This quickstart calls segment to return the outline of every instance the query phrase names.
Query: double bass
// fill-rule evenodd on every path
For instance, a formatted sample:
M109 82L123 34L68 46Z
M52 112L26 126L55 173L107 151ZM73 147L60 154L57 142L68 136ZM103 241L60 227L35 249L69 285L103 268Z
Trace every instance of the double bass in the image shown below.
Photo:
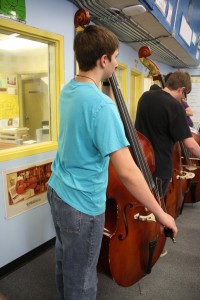
M196 175L192 172L185 169L182 162L183 144L182 142L178 142L174 145L173 154L173 173L168 192L166 196L166 205L169 212L175 219L181 214L184 201L185 201L185 197L189 191L192 178ZM176 199L176 201L172 201L172 199ZM173 208L172 203L175 204ZM174 191L176 191L174 195L173 194ZM183 155L185 156L185 152Z
M155 216L151 213L131 195L122 183L114 169L111 162L109 168L107 193L107 197L104 232L101 250L98 265L98 269L112 277L117 284L125 287L130 286L137 282L145 275L150 273L152 267L159 258L164 246L166 239L165 235L160 233L160 225L155 221ZM152 178L151 172L155 166L153 150L148 140L140 134L134 128L116 79L115 73L108 80L111 86L125 129L126 134L130 144L130 151L133 157L143 174L152 192L160 203L160 196ZM74 22L76 27L84 26L84 18L86 18L86 24L88 24L88 13L81 9L76 13Z
M146 274L150 273L152 267L156 262L160 256L165 244L166 238L159 230L159 226L156 221L154 216L130 194L121 182L110 162L109 171L109 177L107 191L106 218L102 246L99 261L99 269L113 278L119 285L127 287L137 282ZM109 79L115 99L125 128L126 135L130 144L130 150L134 160L142 172L151 190L158 201L161 201L159 193L150 173L154 171L155 165L153 149L149 141L141 134L135 130L124 101L116 79L115 74Z
M182 212L184 204L185 203L195 203L200 201L200 161L198 158L194 157L183 147L182 146L183 160L183 165L186 171L187 170L192 171L195 175L195 177L190 181L190 185L189 189L185 195L183 205L182 203L181 212ZM193 128L191 128L191 132L193 137L198 144L199 146L200 144L200 133L196 130Z

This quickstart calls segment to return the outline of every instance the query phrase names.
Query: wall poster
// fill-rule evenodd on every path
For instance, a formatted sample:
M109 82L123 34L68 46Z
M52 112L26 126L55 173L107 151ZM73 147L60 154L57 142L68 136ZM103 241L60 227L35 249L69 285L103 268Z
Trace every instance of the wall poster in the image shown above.
M191 117L193 121L195 129L199 130L200 126L200 100L199 102L200 96L200 76L191 76L192 85L192 89L190 93L187 96L187 101L189 105L193 112L193 116Z
M166 14L167 0L155 0L155 4L165 17Z
M5 199L6 214L6 218L10 218L25 212L29 210L38 206L42 205L47 202L47 191L48 181L51 175L51 169L52 159L39 162L33 165L25 166L21 168L3 171Z
M190 47L192 38L192 30L186 19L183 14L181 21L180 29L179 34L184 41L186 42L189 47Z
M25 21L26 19L26 13L25 4L25 0L0 0L0 15L3 16L16 20L21 21Z

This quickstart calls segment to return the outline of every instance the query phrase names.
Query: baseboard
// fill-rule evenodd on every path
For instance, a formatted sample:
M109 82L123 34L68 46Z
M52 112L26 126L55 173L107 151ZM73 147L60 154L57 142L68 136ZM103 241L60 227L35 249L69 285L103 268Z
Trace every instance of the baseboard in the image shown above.
M42 253L55 245L55 238L54 238L50 240L41 245L27 253L1 268L0 269L0 278L1 278L7 275L17 269L31 260Z

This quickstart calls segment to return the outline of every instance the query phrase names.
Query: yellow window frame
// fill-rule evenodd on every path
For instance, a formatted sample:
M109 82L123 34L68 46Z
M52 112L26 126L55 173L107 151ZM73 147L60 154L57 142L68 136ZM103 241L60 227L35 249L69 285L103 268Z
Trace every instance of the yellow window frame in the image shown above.
M51 131L52 129L52 141L26 146L15 147L10 149L0 150L0 162L20 158L27 156L38 154L51 151L57 150L58 123L58 108L59 96L61 87L64 83L64 37L60 35L52 33L42 30L26 25L12 21L6 19L0 18L0 31L5 30L12 33L14 32L27 36L31 38L37 38L38 40L45 41L49 43L53 43L55 46L55 60L56 65L55 72L55 76L57 81L56 84L56 93L55 91L56 99L56 103L55 105L56 109L51 111L51 119L56 120L56 124L52 126Z

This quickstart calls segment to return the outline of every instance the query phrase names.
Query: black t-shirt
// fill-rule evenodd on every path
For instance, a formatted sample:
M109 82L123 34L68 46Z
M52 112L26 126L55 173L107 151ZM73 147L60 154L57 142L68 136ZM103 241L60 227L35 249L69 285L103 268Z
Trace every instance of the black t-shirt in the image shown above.
M138 103L135 125L136 129L148 138L152 145L154 150L155 160L155 171L154 175L162 179L169 178L172 176L172 154L174 143L181 141L186 138L191 137L191 133L188 125L185 112L183 107L179 101L174 98L168 93L160 89L161 90L148 91L143 94L140 99Z

